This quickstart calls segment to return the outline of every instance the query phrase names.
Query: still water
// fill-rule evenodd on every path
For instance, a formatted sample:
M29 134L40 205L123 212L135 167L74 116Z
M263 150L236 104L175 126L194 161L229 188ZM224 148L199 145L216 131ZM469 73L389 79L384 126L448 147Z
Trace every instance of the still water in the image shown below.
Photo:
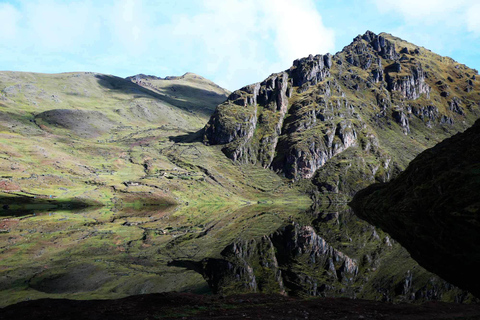
M294 204L278 206L265 204L184 206L146 207L139 209L100 208L66 211L33 210L27 211L2 210L0 217L0 307L24 300L49 297L78 299L117 298L129 295L171 291L184 291L206 294L226 294L250 292L279 293L296 296L339 296L394 301L444 299L448 297L459 300L466 299L466 294L426 271L415 262L403 248L385 233L357 217L348 206L329 203L316 208L303 208Z

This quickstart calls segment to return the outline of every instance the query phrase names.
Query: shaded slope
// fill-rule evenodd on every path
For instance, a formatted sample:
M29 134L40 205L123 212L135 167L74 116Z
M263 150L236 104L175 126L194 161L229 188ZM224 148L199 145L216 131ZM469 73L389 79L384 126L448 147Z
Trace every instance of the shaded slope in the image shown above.
M296 180L310 177L322 192L342 192L350 194L375 181L385 181L402 170L415 155L444 138L465 128L480 116L478 72L447 58L389 35L368 32L355 38L351 44L335 55L318 55L296 60L290 69L270 76L265 81L245 87L232 93L226 102L218 107L205 128L205 143L222 145L224 153L230 158L239 162L257 163L282 173L288 178Z
M185 95L173 96L138 85L129 80L113 76L87 72L83 73L44 74L14 72L1 72L0 77L0 112L5 118L10 112L19 123L12 127L12 119L5 119L0 125L10 128L17 132L29 126L28 121L42 112L60 110L75 110L75 112L95 112L100 117L104 117L118 125L137 125L147 122L154 122L159 125L170 125L187 129L199 129L209 115L204 111L225 100L227 91L216 86L218 92L212 93L211 88L215 85L209 81L200 77L194 82L182 81L184 90L194 93L192 99L199 97L194 104L191 100L186 101ZM86 116L78 120L72 118L72 122L82 121L87 125L94 125L97 117L93 116L89 120ZM54 122L53 127L46 123L49 128L55 131L55 125L69 128L68 119Z
M116 123L107 118L103 113L96 111L91 111L64 109L54 109L52 110L45 111L35 116L35 123L41 127L48 128L47 125L59 127L59 126L69 130L78 136L89 138L93 138L109 131L116 125Z
M480 120L474 126L464 132L445 140L434 147L425 151L415 158L404 172L387 184L371 186L357 194L351 204L359 216L387 231L404 246L421 265L451 282L470 291L476 295L480 296L480 277L478 271L480 264L480 251L478 247L480 240L480 150Z

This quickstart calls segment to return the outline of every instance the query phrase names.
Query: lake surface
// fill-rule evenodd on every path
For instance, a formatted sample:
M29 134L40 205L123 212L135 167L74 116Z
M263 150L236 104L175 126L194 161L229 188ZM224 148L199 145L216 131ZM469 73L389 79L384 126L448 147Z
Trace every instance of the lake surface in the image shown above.
M199 206L157 206L138 208L101 208L66 210L2 210L0 217L0 306L26 300L48 297L77 299L116 298L137 294L172 291L184 291L208 294L227 294L249 292L279 293L301 297L316 296L340 296L394 301L443 299L447 295L453 299L465 299L464 293L426 271L415 262L403 248L382 231L361 220L346 206L326 202L316 208L294 203L278 205L268 204L206 204Z

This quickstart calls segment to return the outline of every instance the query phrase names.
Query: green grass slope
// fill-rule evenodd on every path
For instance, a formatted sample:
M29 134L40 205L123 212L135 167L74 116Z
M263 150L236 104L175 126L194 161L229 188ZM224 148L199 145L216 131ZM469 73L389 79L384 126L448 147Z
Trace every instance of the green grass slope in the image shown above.
M256 167L243 167L235 165L216 148L208 148L201 143L199 133L214 106L224 100L228 92L202 77L192 74L165 79L142 77L141 85L115 76L92 73L39 74L15 72L0 72L0 192L26 196L59 199L89 199L105 204L122 203L121 199L148 198L150 202L179 203L200 200L204 202L233 201L262 197L263 191L273 191L277 188L285 188L286 183L275 174Z
M410 163L407 169L389 183L372 185L357 194L351 204L359 216L387 231L404 246L421 265L451 282L480 296L480 282L478 271L480 252L477 245L480 240L479 232L480 184L480 121L477 121L471 128L450 138L423 152Z

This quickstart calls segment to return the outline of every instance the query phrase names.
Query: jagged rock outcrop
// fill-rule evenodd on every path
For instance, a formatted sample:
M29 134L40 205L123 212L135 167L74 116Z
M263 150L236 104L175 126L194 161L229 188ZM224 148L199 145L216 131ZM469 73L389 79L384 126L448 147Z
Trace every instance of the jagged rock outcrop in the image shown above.
M387 184L375 185L361 191L356 195L351 204L357 214L371 223L379 226L401 243L422 266L458 286L470 291L478 297L480 296L480 276L478 272L480 265L480 250L477 245L480 241L480 217L479 213L480 203L480 119L469 129L452 137L425 151L416 157L404 172Z
M383 36L378 36L374 33L368 30L361 38L369 43L370 46L384 59L390 60L394 60L399 58L399 54L397 52L396 47L394 42L388 40ZM353 40L359 40L358 37Z
M281 131L288 105L288 97L291 93L292 87L286 72L272 75L262 83L247 86L231 94L226 102L217 108L206 127L205 134L211 144L219 144L232 143L224 151L230 158L243 162L260 162L264 167L268 167L272 162L279 135ZM256 129L264 130L262 136L258 139L253 139ZM259 106L263 109L261 114L257 113Z
M291 69L290 75L293 81L293 86L297 87L301 87L305 90L310 86L315 85L331 76L329 71L332 66L332 56L329 54L322 56L323 55L310 56L302 59L298 59L293 62L293 69Z
M335 55L317 55L295 60L291 69L272 75L264 81L233 92L225 103L219 106L205 128L204 143L224 145L223 150L228 157L239 162L258 163L266 168L270 168L293 180L313 178L321 190L352 194L372 182L385 180L401 170L417 154L434 143L440 137L446 137L465 128L463 123L471 124L480 115L479 100L480 85L473 78L479 72L387 34L378 35L368 31L363 35L356 37L351 44ZM326 175L322 170L331 161L334 168L345 164L343 172L339 172L335 181L320 180ZM339 155L348 151L365 160L361 163L344 158L340 160ZM373 169L383 167L386 162L388 167L380 171ZM465 108L467 100L472 108Z
M401 110L394 110L392 114L393 117L396 122L404 129L404 133L407 134L410 132L408 116L407 118L406 114Z

